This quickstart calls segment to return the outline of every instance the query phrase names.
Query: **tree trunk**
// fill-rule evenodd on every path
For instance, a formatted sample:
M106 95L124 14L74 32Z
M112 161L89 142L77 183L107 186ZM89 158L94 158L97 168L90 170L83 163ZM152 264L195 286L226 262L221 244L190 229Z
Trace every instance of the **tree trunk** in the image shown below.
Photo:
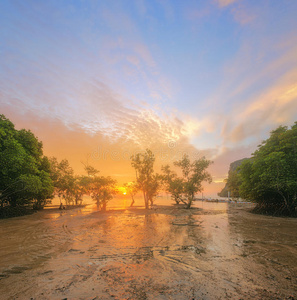
M145 209L149 209L149 205L146 193L145 192L144 190L143 192L145 205Z
M191 208L192 202L194 197L193 193L188 199L188 203L186 208L189 209Z
M153 206L153 198L151 198L149 199L151 207Z

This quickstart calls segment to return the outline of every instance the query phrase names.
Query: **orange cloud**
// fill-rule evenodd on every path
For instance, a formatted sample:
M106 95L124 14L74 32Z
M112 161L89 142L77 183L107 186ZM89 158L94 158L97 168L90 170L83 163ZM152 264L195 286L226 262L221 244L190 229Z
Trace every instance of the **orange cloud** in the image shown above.
M188 123L174 118L166 117L161 119L151 110L136 110L128 109L111 97L109 103L86 102L85 107L81 108L80 114L74 115L75 111L71 111L74 122L70 123L66 113L64 120L62 115L54 116L42 114L36 107L25 107L23 103L11 100L10 104L3 105L3 112L19 128L31 129L36 136L43 142L45 155L54 156L60 159L67 158L77 173L84 174L83 162L87 161L102 172L100 174L114 176L121 184L135 179L135 173L131 165L130 157L134 154L149 148L156 154L156 170L160 172L161 166L172 162L181 158L183 154L189 154L193 159L208 153L199 151L190 143L189 138L192 131L193 122ZM89 119L85 119L85 110L90 106L87 112L90 112ZM91 113L91 108L99 113L99 118ZM100 116L104 116L106 114L104 119L100 121ZM104 96L111 95L105 91Z

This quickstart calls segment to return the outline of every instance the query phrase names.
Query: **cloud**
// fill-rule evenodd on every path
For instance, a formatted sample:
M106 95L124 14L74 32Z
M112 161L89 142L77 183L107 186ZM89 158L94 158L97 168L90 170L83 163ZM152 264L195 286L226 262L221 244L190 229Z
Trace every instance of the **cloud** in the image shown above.
M54 155L63 155L79 162L87 153L93 153L99 168L118 174L117 164L127 174L130 162L119 162L114 158L150 147L154 149L162 161L170 161L185 152L201 155L216 160L212 168L217 183L223 176L220 172L227 172L229 163L251 145L255 147L260 140L268 137L269 131L279 124L291 124L296 116L297 51L293 19L275 18L275 11L267 3L257 7L248 1L220 0L205 3L194 1L176 6L168 1L137 1L127 6L124 0L110 3L90 2L83 14L77 5L61 5L54 2L36 5L17 3L10 6L17 13L6 13L1 39L3 43L0 62L0 96L1 108L20 124L37 132L45 144L45 149ZM109 158L110 167L102 157L105 152ZM282 16L288 12L284 9Z
M251 23L255 20L258 15L258 13L259 9L263 9L258 7L257 5L256 9L251 5L248 2L244 3L242 1L234 0L216 0L217 3L219 7L224 9L229 7L230 5L230 11L233 17L236 22L242 25L246 25Z
M269 135L269 131L280 125L290 125L295 121L297 108L297 75L296 38L285 37L284 41L275 45L269 45L279 53L277 59L269 60L264 63L259 62L260 65L246 66L250 61L241 59L241 68L249 71L245 76L244 80L241 80L241 84L230 94L230 99L236 99L248 94L250 90L253 90L252 94L243 101L236 103L233 107L232 116L232 121L226 121L224 130L222 132L226 142L230 141L234 143L239 142L243 142L253 137L260 139ZM260 70L257 73L255 67ZM261 88L258 87L261 82Z
M234 19L236 22L242 25L245 25L251 23L256 17L255 13L251 11L251 9L246 7L246 6L241 5L237 5L237 7L232 8L231 12L232 12Z
M233 142L240 142L252 136L260 136L263 132L267 132L267 128L271 129L279 125L292 125L296 117L295 113L297 110L297 69L285 75L275 86L269 88L259 96L248 104L242 112L236 111L236 116L237 124L227 136L225 137Z
M269 137L269 132L274 129L279 125L291 125L296 120L297 102L296 86L297 78L297 55L296 38L291 34L272 37L267 36L263 37L261 32L260 37L256 34L249 40L244 39L236 55L226 62L222 75L222 79L221 84L207 102L210 108L213 107L212 112L208 112L208 116L214 127L217 132L221 131L218 140L219 147L236 147L240 145L246 145L263 140ZM220 120L219 125L215 120Z
M219 5L221 7L225 7L230 5L238 1L239 0L216 0L216 1Z

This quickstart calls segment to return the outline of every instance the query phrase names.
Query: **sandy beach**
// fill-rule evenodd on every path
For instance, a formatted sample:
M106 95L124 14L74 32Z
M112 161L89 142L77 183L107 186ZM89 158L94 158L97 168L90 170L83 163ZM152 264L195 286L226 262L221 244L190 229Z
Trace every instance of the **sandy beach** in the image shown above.
M97 212L92 205L82 208L63 211L48 209L33 215L4 220L0 220L0 299L7 299L295 299L297 294L297 219L263 216L250 213L251 204L195 202L193 209L187 210L174 207L171 202L164 199L160 204L147 212L140 206L130 209L117 207L115 203L111 210L105 213Z

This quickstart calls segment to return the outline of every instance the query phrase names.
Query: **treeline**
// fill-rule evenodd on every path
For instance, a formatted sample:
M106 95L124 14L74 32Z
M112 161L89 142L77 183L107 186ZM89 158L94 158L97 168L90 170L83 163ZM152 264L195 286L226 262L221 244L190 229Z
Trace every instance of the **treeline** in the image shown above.
M64 159L59 162L56 158L53 157L49 159L50 165L50 173L53 184L55 188L55 194L60 198L60 202L69 205L81 205L83 200L83 195L89 195L96 203L99 210L106 211L108 201L117 193L116 180L115 180L108 176L98 176L99 171L88 164L84 164L86 175L75 175L73 170L69 164L68 160Z
M116 180L108 176L99 176L99 171L88 164L84 164L86 175L77 176L66 158L60 161L53 157L49 158L43 155L43 145L30 130L16 130L13 123L3 115L0 116L0 217L6 217L20 215L44 208L45 205L50 203L55 195L60 198L60 202L66 205L82 205L83 195L89 195L96 202L98 209L105 211L108 203L119 191ZM131 207L134 203L134 197L138 191L143 194L144 204L146 209L152 206L158 193L162 190L170 193L176 204L183 203L186 208L190 208L194 199L195 194L202 191L202 181L211 182L211 176L206 170L211 162L203 157L192 162L186 154L181 160L174 162L175 166L180 169L181 176L172 170L169 165L163 166L161 175L154 172L155 155L148 149L144 152L131 156L131 164L136 172L136 180L125 184L124 188L131 197Z
M47 157L43 156L42 145L30 130L16 130L13 123L2 115L0 115L0 192L0 204L2 217L10 214L12 212L8 208L15 208L14 213L18 214L17 207L21 207L18 212L23 215L25 209L23 208L31 205L36 209L43 207L52 196L54 191L53 183L50 174L50 163Z
M49 158L43 155L43 145L30 130L16 130L13 123L3 115L0 115L0 217L8 217L22 215L31 213L35 210L40 210L47 204L51 203L51 199L56 195L67 205L77 205L81 204L84 195L90 195L96 203L99 209L105 210L107 203L117 191L115 180L108 176L98 176L99 171L92 167L86 164L85 168L87 175L83 176L75 175L67 159L65 159L59 162L55 157Z
M175 161L174 165L180 169L182 176L178 176L177 173L172 170L169 165L162 166L162 174L158 174L154 172L154 167L155 157L151 150L147 149L144 153L139 153L131 157L132 162L131 163L136 172L136 183L133 185L134 189L139 190L143 193L144 203L145 208L147 209L154 204L154 200L159 191L163 190L171 194L172 199L178 204L182 202L186 208L191 208L195 194L203 190L202 183L205 181L210 183L212 180L211 175L206 171L208 167L212 162L203 157L195 161L191 162L188 155L184 155L181 160Z
M227 187L233 197L240 197L257 203L255 210L257 212L276 215L296 216L297 196L297 121L289 128L286 126L279 126L276 130L272 131L270 137L259 145L257 150L253 153L251 158L243 160L240 165L235 170L229 171L227 182Z

